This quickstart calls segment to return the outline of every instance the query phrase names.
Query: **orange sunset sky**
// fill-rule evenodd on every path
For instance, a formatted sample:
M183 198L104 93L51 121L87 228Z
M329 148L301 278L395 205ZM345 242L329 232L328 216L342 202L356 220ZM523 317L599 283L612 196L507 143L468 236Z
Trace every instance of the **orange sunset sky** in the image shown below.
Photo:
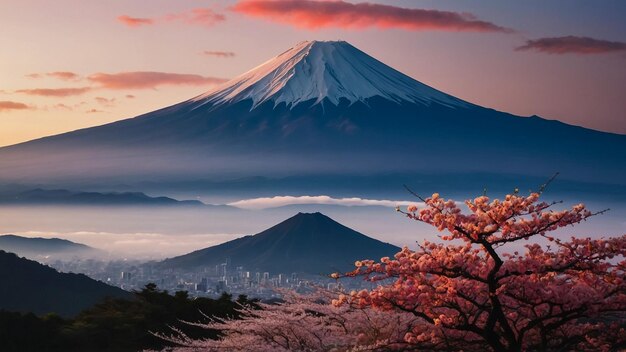
M378 59L424 83L473 103L520 115L536 115L594 129L625 134L626 128L626 1L488 1L404 0L391 1L237 0L198 1L128 0L99 1L95 0L1 0L0 5L0 147L40 137L128 118L188 99L258 65L303 40L345 40Z

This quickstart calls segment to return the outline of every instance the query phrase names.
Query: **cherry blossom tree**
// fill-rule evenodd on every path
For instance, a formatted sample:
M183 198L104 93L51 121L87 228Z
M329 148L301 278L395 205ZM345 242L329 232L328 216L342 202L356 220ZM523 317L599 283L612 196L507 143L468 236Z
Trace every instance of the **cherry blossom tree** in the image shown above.
M404 340L405 333L412 331L417 319L414 315L403 312L383 312L367 308L359 308L347 306L335 307L330 304L331 299L336 297L336 293L318 290L315 294L301 295L294 292L280 291L286 301L280 304L269 304L259 303L257 307L241 307L241 317L237 319L219 319L208 317L208 323L186 323L208 329L220 331L223 336L217 340L207 339L194 339L187 336L181 330L173 328L173 335L154 334L176 345L171 351L181 352L194 351L250 351L254 352L279 351L380 351L410 349L411 345Z
M392 258L357 261L355 271L340 276L361 277L380 284L377 288L341 295L332 303L339 307L347 306L408 313L420 320L403 338L420 350L473 351L606 351L626 347L626 285L624 274L626 267L626 235L601 239L582 238L560 239L551 234L554 230L579 223L594 215L582 203L564 211L552 209L561 202L546 203L539 200L545 186L538 191L522 197L517 191L501 200L482 196L464 202L469 212L463 213L458 203L435 194L423 200L423 206L409 206L405 214L408 218L436 227L443 234L438 242L424 241L416 251L404 248Z

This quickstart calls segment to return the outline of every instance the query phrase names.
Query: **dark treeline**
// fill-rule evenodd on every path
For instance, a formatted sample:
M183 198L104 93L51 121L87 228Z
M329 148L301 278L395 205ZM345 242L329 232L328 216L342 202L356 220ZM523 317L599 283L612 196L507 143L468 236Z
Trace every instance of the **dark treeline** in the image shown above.
M134 293L134 299L108 299L85 310L73 318L63 318L55 314L40 316L30 313L23 313L0 311L0 342L2 351L134 351L145 349L163 349L168 343L154 336L150 332L170 332L169 325L179 328L192 337L217 337L217 331L209 331L182 323L181 320L193 322L207 320L204 315L218 317L237 316L237 309L242 304L254 304L255 302L242 295L233 300L231 295L224 294L217 299L201 298L190 298L186 292L180 291L172 295L165 291L161 291L153 284L149 284L143 289Z

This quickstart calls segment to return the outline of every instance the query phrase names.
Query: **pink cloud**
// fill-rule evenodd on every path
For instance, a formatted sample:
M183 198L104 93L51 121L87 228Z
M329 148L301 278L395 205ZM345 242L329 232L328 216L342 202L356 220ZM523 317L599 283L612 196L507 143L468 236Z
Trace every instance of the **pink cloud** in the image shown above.
M220 22L225 21L225 16L214 11L214 10L206 8L197 8L190 11L182 13L176 14L172 14L165 16L165 21L181 21L184 23L195 25L212 26Z
M222 51L203 51L202 53L203 55L216 57L227 58L235 57L236 54L234 52Z
M565 36L563 37L550 37L533 40L528 40L525 45L516 48L515 51L533 51L551 54L600 54L623 51L626 51L626 43L622 42L611 41L596 39L588 37Z
M4 111L15 110L25 110L32 109L32 107L20 102L8 101L0 101L0 112Z
M69 106L62 103L58 103L53 106L53 108L61 110L65 110L72 111L73 109L73 108Z
M192 25L199 25L209 27L213 26L218 23L226 20L226 16L208 8L197 8L186 12L170 14L157 18L147 18L131 17L127 15L122 15L117 17L117 20L121 23L129 27L137 27L156 24L162 22L180 22Z
M45 74L48 76L63 80L70 81L81 79L79 75L73 72L63 71L58 71L56 72L52 72Z
M231 9L236 12L254 17L264 18L269 20L311 30L323 28L363 29L372 27L384 29L389 29L393 28L416 31L429 30L479 32L512 32L512 30L486 21L479 20L472 14L444 11L407 8L365 2L357 3L351 3L344 1L284 0L279 1L265 0L242 0L235 4Z
M98 103L103 106L110 107L114 106L114 104L116 99L114 98L106 99L108 98L100 97L95 97L94 100Z
M138 72L123 72L114 74L102 73L91 74L88 78L88 80L99 85L103 88L114 89L146 89L155 88L161 85L211 85L221 83L226 81L225 79L210 77L206 77L194 74L185 74L158 72L148 72L140 71Z
M125 97L128 99L135 99L136 97L135 95L127 94Z
M80 75L77 74L73 72L65 71L54 71L56 72L42 73L33 73L25 75L25 77L36 79L42 78L45 76L51 77L62 80L69 81L75 81L80 79Z
M146 18L131 17L127 15L122 15L117 17L117 20L125 25L129 27L138 27L146 25L151 25L155 23L154 19Z
M27 89L17 90L16 93L20 93L30 95L42 96L51 97L63 97L80 95L84 94L88 92L93 89L90 87L80 87L78 88L43 88Z
M102 113L106 111L95 109L96 108L91 108L93 109L90 109L84 112L89 113Z

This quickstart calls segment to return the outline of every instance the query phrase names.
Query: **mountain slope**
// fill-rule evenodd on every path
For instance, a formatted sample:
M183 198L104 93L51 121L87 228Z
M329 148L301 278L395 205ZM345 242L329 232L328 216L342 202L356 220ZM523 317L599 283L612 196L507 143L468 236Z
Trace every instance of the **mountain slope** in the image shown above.
M436 90L387 66L345 42L304 42L260 66L206 93L187 101L130 119L41 139L0 149L0 181L61 183L84 182L106 183L148 181L183 181L201 178L214 180L254 176L333 175L408 173L504 173L546 177L560 170L563 179L619 184L626 184L626 136L595 131L535 117L520 117L474 105Z
M81 244L58 238L30 238L13 235L0 235L0 250L15 253L21 256L25 256L30 257L35 256L58 255L82 256L99 254L99 251L94 248Z
M372 258L379 259L384 256L392 256L400 250L398 247L373 239L340 224L320 213L298 213L298 214L256 235L243 237L215 246L163 261L160 265L167 267L188 269L203 266L211 267L225 262L228 257L233 267L242 266L249 271L264 271L288 273L295 272L314 274L329 274L333 272L351 270L355 260Z
M131 294L118 288L93 280L82 274L76 274L60 273L53 269L33 261L18 257L14 254L0 251L0 309L12 311L31 312L38 314L43 314L54 312L64 316L71 316L107 297L131 298Z
M365 102L370 98L377 96L395 102L410 102L423 104L438 103L451 106L465 107L471 104L431 88L389 67L345 42L314 42L305 41L261 65L192 100L202 103L209 103L215 106L252 99L254 108L267 101L271 101L276 105L283 103L290 107L306 102L312 101L319 103L325 100L337 106L343 99L352 103Z

